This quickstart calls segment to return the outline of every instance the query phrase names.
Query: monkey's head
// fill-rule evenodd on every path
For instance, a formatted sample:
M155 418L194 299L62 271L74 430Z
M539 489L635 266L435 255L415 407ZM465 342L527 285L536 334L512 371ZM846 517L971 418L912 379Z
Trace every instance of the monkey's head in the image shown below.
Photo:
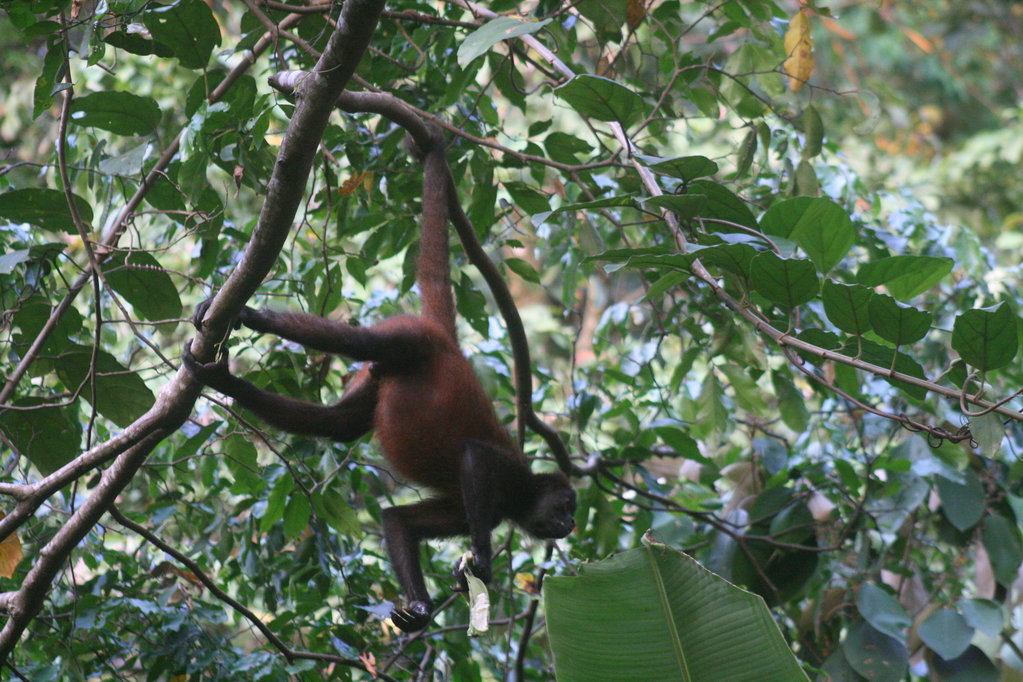
M533 474L530 482L532 497L531 504L525 505L522 516L515 521L529 534L539 539L554 539L566 537L575 527L574 515L576 508L576 494L566 477L560 473Z

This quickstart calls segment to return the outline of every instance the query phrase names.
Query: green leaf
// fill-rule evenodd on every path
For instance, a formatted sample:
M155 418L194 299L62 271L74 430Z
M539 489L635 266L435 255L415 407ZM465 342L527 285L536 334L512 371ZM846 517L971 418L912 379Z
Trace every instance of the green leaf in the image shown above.
M962 599L957 603L968 624L990 637L997 637L1001 632L1004 626L1001 605L989 599Z
M130 371L120 363L108 352L101 350L96 353L95 364L95 407L99 413L120 427L126 427L146 412L155 402L155 397L138 373ZM69 391L74 391L87 380L92 354L92 347L75 344L61 351L54 365L58 376ZM89 384L85 384L80 395L91 403L93 399L93 393Z
M686 182L690 182L698 178L710 176L718 172L718 164L704 156L699 155L668 158L663 158L636 154L637 158L652 170L658 173L681 179Z
M603 208L625 207L638 209L640 205L634 197L628 196L607 197L592 201L575 203L561 206L554 210L541 212L530 217L534 226L539 226L551 219L561 214L579 211L591 211Z
M808 255L821 272L826 273L836 266L848 253L856 238L856 231L847 212L828 198L798 197L773 204L761 219L761 228L765 234L781 236L796 242Z
M0 217L11 223L25 223L41 228L53 231L60 231L72 234L77 233L64 193L58 190L42 188L25 188L0 193ZM90 205L81 196L73 195L80 216L90 230L93 214Z
M860 266L856 279L865 286L875 287L883 284L891 295L901 301L905 301L932 288L953 269L954 261L950 258L906 255L886 258Z
M709 180L697 180L689 183L687 193L707 196L707 206L701 217L712 220L706 226L710 232L734 232L737 228L731 227L727 223L734 223L760 231L757 221L745 202L735 194L719 183Z
M842 644L842 651L850 665L859 675L873 682L898 682L903 679L908 667L909 653L902 641L904 636L892 637L877 630L864 621L852 625Z
M982 519L986 506L985 492L975 473L968 469L963 472L963 482L959 483L940 476L935 477L935 482L942 505L942 512L949 522L960 531L964 531L976 525Z
M929 671L936 679L945 682L999 682L1004 679L1002 672L981 648L975 645L969 645L964 653L952 660L947 661L939 657L933 657L928 662Z
M958 316L954 322L951 344L966 363L984 372L1003 367L1010 363L1017 353L1019 343L1017 335L1017 327L1018 321L1011 308L1004 302L993 307L969 310Z
M599 563L583 566L578 577L549 577L544 584L544 601L556 675L559 680L730 680L756 680L764 682L787 682L807 679L783 638L762 599L730 584L679 551L646 539L645 547L627 551ZM637 678L637 661L642 661L642 674Z
M706 196L698 194L666 194L650 197L643 202L646 207L665 208L675 213L680 220L688 221L703 212L708 202Z
M311 516L311 505L309 499L305 493L301 491L290 496L285 509L283 520L283 527L286 537L292 540L296 538L308 527Z
M265 534L270 531L274 524L283 517L288 498L294 487L294 478L288 473L284 473L276 482L267 498L267 505L260 522L260 532Z
M802 150L801 155L803 159L809 159L817 156L821 153L824 133L823 124L820 115L814 106L810 105L804 111L801 119L805 136L805 144Z
M610 122L620 122L625 128L635 122L643 115L646 108L641 95L613 80L588 74L580 74L554 90L555 94L564 100L583 117Z
M159 6L143 13L143 21L154 40L172 50L175 57L187 68L200 69L206 67L214 48L222 44L220 28L209 7L201 0L179 0L169 6Z
M784 423L797 434L803 432L808 428L810 415L806 407L802 393L797 389L788 373L775 370L771 374L772 384L778 400L779 412Z
M530 263L519 258L509 257L504 262L506 266L518 275L527 281L540 284L540 275Z
M850 334L861 336L871 329L868 305L873 293L870 289L859 285L847 285L838 283L829 279L824 282L822 289L822 297L825 313L830 321L839 329Z
M763 396L763 392L747 373L748 368L725 363L718 367L728 379L734 393L736 402L742 409L755 414L762 414L768 409Z
M1009 587L1016 578L1020 564L1023 563L1023 547L1021 543L1019 529L1004 517L999 514L991 514L984 521L982 532L982 539L984 546L988 553L996 580L1005 587Z
M547 136L543 143L550 157L557 161L562 163L575 164L579 163L578 155L590 155L593 151L593 146L580 138L560 131L554 131Z
M893 368L897 372L921 379L926 379L926 375L921 364L910 356L889 346L864 339L860 341L859 345L851 344L840 349L843 354L853 358L859 353L863 359L880 367ZM884 376L885 381L897 388L917 402L926 399L927 389Z
M339 532L350 538L360 538L363 534L363 530L354 509L346 503L343 494L336 490L329 489L325 491L317 490L312 495L313 506L319 516Z
M751 126L748 131L738 150L736 165L735 178L739 178L744 177L752 164L756 154L758 142L757 132L755 128Z
M972 437L981 453L986 457L994 457L1000 448L1005 434L1005 427L1002 422L1002 417L996 413L990 412L982 415L967 417Z
M511 195L513 202L525 212L531 214L541 213L550 209L548 196L538 191L534 188L522 182L505 182L504 186L506 190Z
M537 32L553 20L547 19L540 21L522 21L512 17L502 16L491 20L466 37L459 47L457 53L457 60L460 67L464 69L474 60L488 52L493 46L502 41Z
M940 609L929 616L918 628L918 633L925 644L945 660L955 659L967 650L974 634L974 628L969 625L964 617L955 611L947 609Z
M869 299L868 310L871 325L876 333L882 338L898 346L912 343L924 337L930 329L932 314L900 303L893 298L883 294L875 294Z
M259 492L266 486L260 475L260 469L257 459L257 452L253 444L240 434L232 434L223 440L224 461L234 480L231 490L232 494L254 494Z
M112 288L129 302L140 316L151 321L172 320L182 315L182 305L174 282L158 262L150 253L142 251L132 251L117 253L103 265L106 279Z
M82 440L82 429L76 404L61 406L43 406L48 402L41 398L20 398L14 402L15 406L23 409L10 409L0 412L0 430L17 451L25 456L44 475L50 474L69 462L80 452Z
M71 119L76 125L98 128L122 135L147 135L153 132L161 120L161 113L157 104L153 99L124 92L96 92L73 100L71 111Z
M815 268L809 261L798 259L782 259L770 251L758 255L752 259L750 275L751 283L755 291L771 301L789 310L814 298L818 293L820 285Z
M897 599L883 588L871 583L864 583L858 590L856 596L857 609L870 625L881 633L891 636L900 641L905 637L905 630L911 626L911 619Z

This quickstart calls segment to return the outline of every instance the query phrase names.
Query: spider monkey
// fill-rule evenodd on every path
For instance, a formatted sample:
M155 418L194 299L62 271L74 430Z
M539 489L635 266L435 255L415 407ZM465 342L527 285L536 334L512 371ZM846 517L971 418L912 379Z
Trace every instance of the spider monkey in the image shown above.
M301 401L262 390L229 372L226 352L214 363L199 363L186 345L183 358L187 370L202 383L226 395L273 426L291 432L349 442L372 430L395 473L435 492L436 496L418 503L388 508L382 511L383 539L408 605L392 610L391 620L406 633L421 630L430 622L433 607L420 566L419 543L423 539L462 536L470 537L474 574L486 583L491 580L491 530L507 518L533 536L546 539L563 538L574 528L575 492L562 473L532 473L523 454L500 423L490 401L458 345L449 268L447 193L450 187L443 134L432 127L428 147L412 151L424 164L421 244L416 270L422 305L422 314L391 317L371 327L358 327L308 314L244 308L235 323L263 333L271 333L314 349L368 362L350 383L339 402L329 406ZM210 300L199 306L192 320L199 329ZM465 590L465 576L456 569L461 589Z

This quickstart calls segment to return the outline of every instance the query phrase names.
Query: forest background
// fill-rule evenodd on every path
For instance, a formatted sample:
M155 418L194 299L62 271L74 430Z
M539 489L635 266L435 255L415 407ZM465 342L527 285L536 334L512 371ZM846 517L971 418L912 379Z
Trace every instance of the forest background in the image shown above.
M286 131L305 105L271 75L312 68L339 24L340 6L276 2L10 2L0 5L0 342L4 372L0 400L0 607L6 614L0 645L11 675L33 680L97 679L546 679L556 667L558 643L548 641L540 583L656 539L762 596L804 670L838 679L1015 679L1023 675L1018 575L1022 559L1020 296L1023 16L1017 2L679 2L672 0L392 3L339 61L356 74L346 87L395 95L415 115L445 127L459 198L514 302L510 309L458 244L451 261L464 349L536 469L571 469L579 495L576 533L550 547L500 530L490 634L467 639L468 608L446 590L461 541L432 542L426 566L442 610L424 635L403 639L384 619L399 594L380 544L379 508L419 496L389 475L370 439L350 446L292 437L266 429L178 372L193 307L231 279L223 304L295 308L367 324L418 305L413 280L421 174L403 148L404 129L377 114L333 112L324 130ZM230 344L235 368L257 384L307 399L336 400L353 366L276 340L236 331ZM316 152L308 179L272 178L279 147L288 136ZM277 244L262 241L264 227L276 227ZM515 369L532 372L527 391Z

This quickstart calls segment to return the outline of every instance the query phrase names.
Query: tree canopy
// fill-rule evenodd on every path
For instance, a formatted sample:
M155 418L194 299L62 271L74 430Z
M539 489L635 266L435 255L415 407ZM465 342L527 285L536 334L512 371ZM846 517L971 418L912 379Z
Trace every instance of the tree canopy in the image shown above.
M7 94L0 108L0 343L5 369L0 395L0 662L18 679L548 679L703 678L759 670L766 678L997 680L1023 672L1018 599L1023 546L1019 232L1023 151L1018 35L1023 19L1012 3L896 3L636 0L512 3L347 0L343 3L11 0L0 7L0 71ZM386 618L400 596L381 541L380 509L426 495L392 476L370 437L351 445L280 434L196 383L179 365L196 304L216 295L193 352L211 360L227 338L233 370L259 386L307 400L337 401L358 365L231 326L242 305L300 310L364 325L419 308L415 279L422 169L406 151L406 133L428 122L444 129L456 188L451 265L463 350L535 469L570 473L579 496L575 533L558 543L535 542L509 526L497 530L489 626L449 587L463 540L435 541L422 559L439 612L426 632L406 638Z

